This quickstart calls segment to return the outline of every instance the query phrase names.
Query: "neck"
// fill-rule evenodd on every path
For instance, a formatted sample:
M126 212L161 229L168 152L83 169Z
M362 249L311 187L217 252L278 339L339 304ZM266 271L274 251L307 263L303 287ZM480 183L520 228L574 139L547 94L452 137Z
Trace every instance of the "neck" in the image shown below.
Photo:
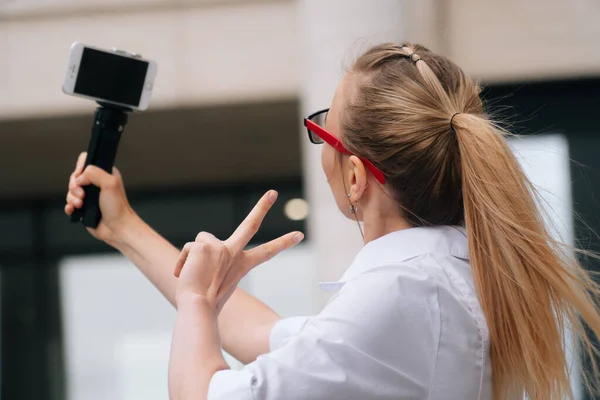
M392 232L410 228L413 227L405 219L398 215L393 215L389 213L385 213L371 212L373 213L366 212L363 217L364 225L364 244L366 244L373 240L377 239Z

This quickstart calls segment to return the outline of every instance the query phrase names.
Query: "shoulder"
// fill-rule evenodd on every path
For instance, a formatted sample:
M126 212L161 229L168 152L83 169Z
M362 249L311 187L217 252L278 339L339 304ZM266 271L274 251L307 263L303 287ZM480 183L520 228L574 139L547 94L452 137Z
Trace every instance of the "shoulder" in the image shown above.
M364 272L347 282L344 286L332 299L320 314L310 319L302 330L305 335L309 335L317 341L327 343L328 349L343 347L344 354L353 353L359 354L393 367L396 371L409 371L421 377L431 376L440 342L441 316L437 293L437 283L432 275L409 262L390 265L382 265Z
M393 335L398 339L405 335L412 335L417 332L433 339L438 336L440 325L440 310L438 298L438 283L431 273L415 264L405 262L378 266L364 272L345 283L341 290L334 296L322 312L316 317L316 321L343 320L347 323L338 326L344 335L361 335L367 330L369 338ZM350 326L352 330L344 330Z
M347 319L366 321L386 329L394 329L400 326L406 331L412 331L411 325L419 330L429 330L434 334L441 331L441 314L462 314L466 312L471 319L479 320L478 303L468 261L444 254L428 253L400 262L390 262L370 267L346 282L339 292L334 296L322 313L323 316L344 315Z
M434 299L437 295L438 280L435 276L437 272L420 261L423 257L419 257L409 261L390 263L374 266L345 283L344 287L340 291L337 296L342 297L360 297L376 301L381 305L397 305L397 301L401 299L405 301L416 300L427 297Z
M398 262L390 262L371 266L345 283L344 287L338 295L369 292L384 299L396 296L408 300L415 297L419 298L425 296L438 297L440 291L456 292L456 286L460 286L461 291L475 292L471 268L468 260L458 258L450 255L433 252L419 255L410 259Z

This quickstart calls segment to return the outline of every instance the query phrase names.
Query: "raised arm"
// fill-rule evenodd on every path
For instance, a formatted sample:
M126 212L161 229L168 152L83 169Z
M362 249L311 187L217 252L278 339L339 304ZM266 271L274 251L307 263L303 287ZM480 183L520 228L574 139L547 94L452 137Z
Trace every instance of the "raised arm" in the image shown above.
M132 209L127 199L120 172L115 168L112 175L94 166L90 166L83 172L86 154L82 153L78 160L76 168L71 176L65 209L66 214L71 215L75 208L81 208L84 194L81 186L93 184L101 188L100 205L103 217L97 229L87 229L94 236L112 246L133 262L138 268L157 288L171 304L175 305L175 289L176 279L173 274L173 269L180 251L145 223ZM275 312L259 300L240 289L236 290L222 310L218 321L221 334L221 340L226 351L242 362L247 363L252 361L269 350L269 336L272 327L280 318Z

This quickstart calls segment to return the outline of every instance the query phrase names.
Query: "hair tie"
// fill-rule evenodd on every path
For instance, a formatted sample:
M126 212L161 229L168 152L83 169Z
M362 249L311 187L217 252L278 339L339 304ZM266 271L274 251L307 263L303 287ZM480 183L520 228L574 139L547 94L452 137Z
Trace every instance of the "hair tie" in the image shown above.
M418 61L422 60L420 56L417 54L413 52L407 55L407 57L414 63L418 62ZM405 48L409 48L407 46L403 45L399 45L397 46L402 52Z
M421 60L420 56L414 53L412 53L408 56L412 62L416 64L419 60Z
M456 132L453 125L453 120L456 115L461 114L460 112L457 112L453 114L450 120L450 129L454 132Z

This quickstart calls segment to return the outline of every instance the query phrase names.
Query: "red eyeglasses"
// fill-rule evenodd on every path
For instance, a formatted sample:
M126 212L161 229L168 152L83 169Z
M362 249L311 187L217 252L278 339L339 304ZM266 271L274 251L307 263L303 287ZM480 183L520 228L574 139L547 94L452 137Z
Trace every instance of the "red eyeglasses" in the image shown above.
M345 148L340 140L323 128L329 109L325 109L315 112L304 119L304 125L307 129L308 136L310 141L315 144L321 144L325 142L331 146L337 151L343 154L350 155L354 154ZM357 156L364 164L378 182L385 185L385 178L383 172L368 160L362 157Z

